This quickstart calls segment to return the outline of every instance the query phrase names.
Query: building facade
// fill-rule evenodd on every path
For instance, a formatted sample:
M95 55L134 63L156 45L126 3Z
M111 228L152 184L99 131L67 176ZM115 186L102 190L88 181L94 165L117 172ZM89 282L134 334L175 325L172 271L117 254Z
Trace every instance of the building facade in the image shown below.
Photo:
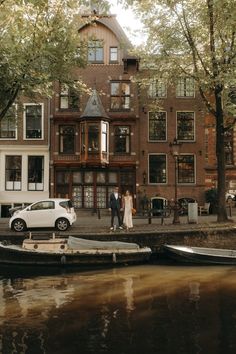
M51 125L50 194L55 197L71 197L76 208L95 209L108 207L109 195L115 185L119 186L122 194L128 188L135 197L136 206L140 207L144 198L162 198L166 200L173 200L177 188L178 197L191 197L200 201L204 199L205 179L205 158L204 121L205 117L201 102L196 93L193 82L187 78L178 78L176 87L167 87L166 83L150 79L150 86L145 89L140 88L136 80L139 74L146 76L151 74L144 70L140 70L138 58L129 55L129 42L114 16L97 18L95 26L87 25L80 29L80 34L88 39L88 67L75 71L75 80L82 78L91 91L91 95L82 94L77 97L57 83L57 92L52 103ZM179 150L177 161L178 172L176 176L176 161L170 148L176 140L178 142ZM153 103L158 99L161 103L161 108L153 110Z
M152 203L157 199L167 203L175 198L192 198L203 204L205 190L216 186L215 126L211 116L205 114L204 108L191 79L187 77L176 78L176 85L170 86L155 77L154 73L142 67L138 59L130 54L131 45L115 16L98 16L94 23L85 25L78 30L88 44L88 65L84 68L73 68L74 81L83 81L88 89L79 93L69 88L63 83L55 82L55 93L51 100L39 98L36 103L24 98L19 106L15 105L9 115L0 122L0 164L2 172L0 182L0 204L1 216L7 216L9 208L49 197L70 197L77 209L107 209L109 204L109 196L114 187L118 185L122 194L128 189L133 194L136 208L142 208L147 201ZM226 138L227 190L236 190L235 186L234 141L235 131L231 129ZM139 84L140 77L148 79L149 84L145 87Z
M49 101L43 98L39 98L36 103L26 97L22 99L20 104L15 104L9 112L0 123L0 164L1 168L0 191L0 211L2 217L7 216L9 208L24 204L28 204L38 199L49 197L49 126L48 121L50 106Z

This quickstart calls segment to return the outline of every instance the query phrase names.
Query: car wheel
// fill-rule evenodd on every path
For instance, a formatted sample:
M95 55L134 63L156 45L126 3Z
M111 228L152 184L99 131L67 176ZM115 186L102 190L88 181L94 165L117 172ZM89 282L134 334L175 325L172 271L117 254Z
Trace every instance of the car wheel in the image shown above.
M69 225L69 224L68 220L64 218L59 218L61 219L56 220L56 224L55 225L57 229L57 230L62 231L66 231L68 229Z
M12 229L17 232L21 232L25 230L26 228L26 223L21 219L15 219L12 223Z

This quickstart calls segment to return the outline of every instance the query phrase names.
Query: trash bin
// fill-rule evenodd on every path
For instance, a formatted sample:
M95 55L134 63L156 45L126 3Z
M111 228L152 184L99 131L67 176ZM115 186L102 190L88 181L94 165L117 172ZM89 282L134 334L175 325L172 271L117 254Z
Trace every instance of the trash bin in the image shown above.
M198 221L198 203L188 203L188 223L197 223Z

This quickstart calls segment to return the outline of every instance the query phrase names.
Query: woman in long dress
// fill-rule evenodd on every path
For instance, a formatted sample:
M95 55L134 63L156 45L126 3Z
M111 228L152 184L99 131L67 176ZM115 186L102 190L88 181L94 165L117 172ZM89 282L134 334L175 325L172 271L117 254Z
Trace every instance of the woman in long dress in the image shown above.
M129 230L129 228L133 228L132 212L133 204L133 199L131 195L130 194L129 190L127 190L123 199L123 203L124 215L123 222L126 227L127 230Z

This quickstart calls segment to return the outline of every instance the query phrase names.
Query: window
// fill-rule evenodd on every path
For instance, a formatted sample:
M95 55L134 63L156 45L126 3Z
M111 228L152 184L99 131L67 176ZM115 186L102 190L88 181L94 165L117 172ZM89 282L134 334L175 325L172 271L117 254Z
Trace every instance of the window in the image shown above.
M102 152L108 152L108 124L104 122L102 122Z
M194 155L179 155L177 160L178 166L178 183L191 183L191 184L195 183L195 166Z
M21 156L6 156L6 163L5 176L6 186L6 190L21 190L21 170L22 160Z
M177 112L177 139L180 140L185 140L193 141L195 137L194 136L194 112Z
M39 190L43 190L44 186L43 187L44 167L44 157L42 156L29 156L28 159L28 190L35 190L35 191Z
M114 152L118 154L129 154L130 152L130 127L126 126L117 126L116 128L115 126L114 141L115 143Z
M70 126L64 125L66 126L60 126L59 129L59 153L70 154L74 154L75 150L75 128L74 126Z
M110 62L117 62L118 60L118 48L116 47L110 47Z
M167 96L167 92L166 85L165 83L159 80L155 79L151 79L149 86L148 94L150 98L156 98L165 97Z
M52 201L44 201L36 203L31 206L31 211L38 210L44 210L51 209L55 209L55 203Z
M229 130L225 132L224 151L225 149L225 163L228 165L233 165L233 130Z
M60 109L65 110L78 110L79 108L79 95L77 91L75 89L71 88L70 88L66 85L61 85L60 96Z
M166 155L162 154L152 154L154 155L149 155L149 183L158 183L163 184L161 183L166 183Z
M194 80L191 78L179 78L177 82L176 93L176 97L194 97L195 89L194 84Z
M128 82L111 82L111 109L114 110L129 110L130 108L130 83Z
M0 122L0 138L11 139L16 139L16 126L17 120L16 109L16 105L12 105L12 106L1 121Z
M88 61L91 63L102 63L103 61L103 42L99 40L90 40L88 44Z
M99 126L97 125L89 125L88 128L88 152L91 153L98 153L99 151Z
M149 140L152 141L159 141L157 140L165 141L166 139L166 112L149 112Z
M26 139L42 139L42 124L43 108L41 104L27 104L25 107L25 135Z

